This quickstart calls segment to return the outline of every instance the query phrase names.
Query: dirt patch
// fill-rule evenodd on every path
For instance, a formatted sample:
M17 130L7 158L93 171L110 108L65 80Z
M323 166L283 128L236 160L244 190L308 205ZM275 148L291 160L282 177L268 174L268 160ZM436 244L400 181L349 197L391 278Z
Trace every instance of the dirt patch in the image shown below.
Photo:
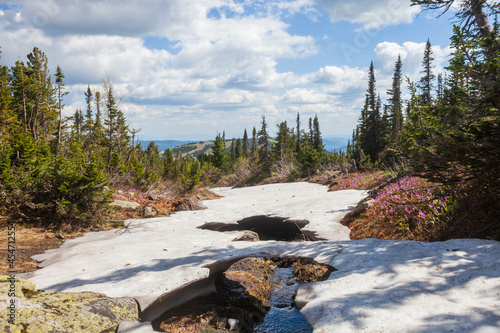
M37 262L30 258L31 256L45 252L47 250L57 248L63 244L64 239L69 239L81 236L84 232L70 232L46 230L45 229L26 226L19 224L15 224L15 256L14 269L10 269L9 264L7 260L8 256L8 230L7 223L4 221L0 226L2 231L0 235L0 275L7 275L32 271L37 269Z

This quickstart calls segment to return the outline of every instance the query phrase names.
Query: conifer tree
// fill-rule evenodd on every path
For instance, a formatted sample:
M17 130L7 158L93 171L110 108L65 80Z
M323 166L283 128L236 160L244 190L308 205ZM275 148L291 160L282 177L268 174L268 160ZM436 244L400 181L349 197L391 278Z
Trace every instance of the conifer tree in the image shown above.
M253 127L252 133L252 137L251 156L253 160L255 160L257 156L257 132L255 127Z
M423 69L422 71L423 75L420 80L419 83L421 101L422 105L427 106L431 104L432 100L432 93L434 86L433 81L434 83L435 76L432 71L433 67L432 62L435 59L431 56L433 55L431 44L429 40L427 40L424 52L424 55L422 63Z
M300 120L300 116L299 112L297 112L296 123L297 136L296 149L295 151L298 153L300 152L301 148L301 134L300 127L301 123Z
M322 141L321 134L319 126L319 121L317 115L315 115L313 122L313 145L314 149L318 152L323 152L324 147Z
M391 141L395 141L399 134L402 129L403 123L403 106L401 85L402 83L402 62L399 54L396 62L392 82L392 87L386 92L390 97L388 101L388 120L390 132L390 137Z
M58 103L59 118L58 123L57 135L56 152L56 156L57 154L58 156L61 143L62 120L62 110L64 106L62 102L63 96L67 95L69 93L65 91L64 90L65 85L63 79L66 78L58 64L55 75L56 77L56 81L55 79L57 93Z
M373 60L370 65L368 86L366 96L365 104L361 112L360 125L360 148L372 161L376 161L381 150L380 129L380 107L379 98L377 98L376 89L376 83L374 65L373 67Z
M263 114L262 118L260 131L257 133L258 137L259 153L259 158L265 169L269 167L268 163L270 160L269 146L269 142L268 139L269 135L267 131L267 124L265 118Z
M246 157L248 154L248 136L246 128L244 131L242 147L242 153L241 151L242 156Z
M242 145L241 140L239 137L237 140L236 138L235 151L235 159L237 159L242 156Z

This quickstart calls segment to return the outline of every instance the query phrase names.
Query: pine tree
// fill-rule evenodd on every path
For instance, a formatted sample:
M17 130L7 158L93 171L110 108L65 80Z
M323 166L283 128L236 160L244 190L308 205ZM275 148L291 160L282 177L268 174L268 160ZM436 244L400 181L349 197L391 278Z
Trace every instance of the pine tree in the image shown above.
M242 156L246 157L248 154L248 136L246 128L244 131L242 147Z
M269 143L268 138L269 136L267 130L267 124L265 118L263 114L262 118L260 131L257 133L258 137L259 153L259 159L262 164L264 168L264 170L266 170L270 167L269 162L270 162Z
M423 60L422 63L423 68L422 73L424 74L421 78L418 85L420 89L421 93L420 92L421 101L422 105L427 106L431 104L432 100L432 93L434 86L433 82L435 78L435 76L432 71L433 67L432 62L434 59L432 56L433 53L430 41L428 40L425 47Z
M390 97L388 101L388 120L390 132L390 139L392 142L396 141L398 135L402 129L403 123L403 106L401 86L402 82L402 62L399 54L396 62L393 77L391 90L390 88L387 92Z
M257 156L257 132L255 128L256 127L253 127L252 134L252 139L251 152L251 156L253 160L255 160Z
M28 60L26 69L28 75L29 85L27 105L28 119L28 124L34 137L37 142L41 140L45 142L52 138L52 136L57 130L57 108L53 89L51 79L48 68L48 60L45 54L39 49L36 46L31 53L27 55Z
M216 137L214 141L214 143L212 147L212 165L217 168L223 171L225 170L226 166L226 158L225 143L223 138L219 132Z
M301 147L301 137L300 126L301 124L300 119L300 115L298 111L297 113L296 123L297 137L296 147L295 151L298 153L300 153Z
M370 157L371 161L376 161L381 150L380 115L380 103L376 93L376 83L374 66L372 60L369 71L369 78L365 104L361 113L360 124L360 148L364 153Z
M324 148L321 136L321 134L319 126L319 121L317 115L315 115L313 122L313 145L314 149L318 152L323 152Z
M241 140L239 137L236 141L235 148L235 159L237 159L242 156L242 145Z
M65 85L63 79L66 78L58 64L55 75L56 77L56 81L55 79L57 93L58 103L59 118L58 123L57 136L56 151L56 155L58 155L61 144L62 119L62 110L64 106L62 103L63 96L67 95L69 93L65 91L64 90Z

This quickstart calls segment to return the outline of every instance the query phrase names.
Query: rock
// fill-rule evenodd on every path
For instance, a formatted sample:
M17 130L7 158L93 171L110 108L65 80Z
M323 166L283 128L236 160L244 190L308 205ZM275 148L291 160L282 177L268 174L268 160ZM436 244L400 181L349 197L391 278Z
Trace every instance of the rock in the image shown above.
M35 291L35 284L30 281L16 277L12 279L7 276L0 276L0 331L7 332L115 332L120 322L126 320L134 320L138 318L139 312L137 302L132 298L110 298L103 294L91 292L53 292ZM15 326L7 322L9 308L5 305L10 303L9 291L15 290L16 299Z
M231 318L228 319L229 329L232 331L239 331L240 323L241 322L237 319Z
M234 239L233 241L246 241L253 242L260 241L259 235L256 232L248 230L244 230L244 234L241 236Z
M116 200L111 203L110 202L110 206L114 206L119 208L122 209L130 209L135 210L139 208L140 206L140 204L135 202L120 200Z
M144 208L143 215L146 218L151 218L157 216L158 213L156 208L153 206L147 206Z

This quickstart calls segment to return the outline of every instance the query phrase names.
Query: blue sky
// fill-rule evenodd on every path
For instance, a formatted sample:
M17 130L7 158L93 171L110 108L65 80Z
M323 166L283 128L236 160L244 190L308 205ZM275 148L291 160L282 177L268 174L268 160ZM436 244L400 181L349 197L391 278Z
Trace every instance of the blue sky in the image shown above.
M63 69L70 94L66 96L64 114L69 117L79 107L84 108L84 91L88 85L99 90L102 76L110 76L118 96L123 98L120 107L134 130L141 128L141 139L211 139L219 132L226 131L226 137L240 137L245 129L259 128L261 116L265 115L273 135L276 123L287 120L294 127L296 114L300 112L304 127L308 118L318 114L323 137L349 136L356 124L364 99L370 61L375 61L377 88L383 100L390 85L393 67L399 53L402 57L404 74L415 80L419 80L424 45L428 37L433 45L435 73L443 72L450 54L449 39L452 32L452 13L437 18L437 13L421 12L419 7L410 7L410 0L368 0L348 1L326 0L172 0L166 1L140 0L77 0L17 1L0 1L0 46L2 50L1 64L12 66L17 59L25 60L35 45L47 54L52 74L58 64Z

